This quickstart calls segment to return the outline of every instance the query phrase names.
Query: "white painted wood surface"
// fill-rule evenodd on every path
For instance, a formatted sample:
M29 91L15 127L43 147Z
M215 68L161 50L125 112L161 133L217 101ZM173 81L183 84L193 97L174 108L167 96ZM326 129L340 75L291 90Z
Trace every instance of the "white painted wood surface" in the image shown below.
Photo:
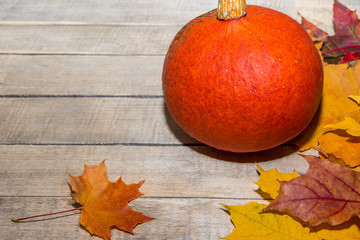
M84 162L92 165L100 163L105 157L111 181L121 176L127 184L147 179L141 189L145 195L130 203L133 208L158 219L135 227L134 235L112 230L113 239L216 239L227 236L233 228L228 215L222 209L220 204L243 204L251 201L266 202L254 191L258 188L253 182L258 179L255 161L266 169L277 168L282 172L290 172L294 169L303 174L308 166L292 146L283 146L259 153L237 154L222 152L203 145L186 135L167 114L162 97L161 74L164 55L175 33L189 20L217 6L216 0L184 0L178 1L156 0L113 1L91 0L2 0L0 4L0 207L0 230L4 239L93 239L86 231L78 226L79 214L51 220L18 224L11 222L11 218L57 211L72 208L74 202L71 198L67 171L74 175L81 174ZM298 20L300 14L332 33L332 0L248 0L248 4L258 4L279 10ZM356 0L342 0L352 9L360 9L360 2Z

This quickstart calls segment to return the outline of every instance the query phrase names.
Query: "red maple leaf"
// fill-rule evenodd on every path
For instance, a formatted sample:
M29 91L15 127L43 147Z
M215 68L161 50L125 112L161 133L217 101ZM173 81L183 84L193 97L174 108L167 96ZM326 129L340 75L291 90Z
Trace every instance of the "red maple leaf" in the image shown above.
M325 42L321 50L323 56L325 61L329 63L344 63L360 59L360 21L355 11L349 10L346 6L335 0L333 6L333 19L335 30L335 34L332 36L328 36L328 34L311 23L304 18L302 18L302 24L303 28L307 31L314 41L318 41Z

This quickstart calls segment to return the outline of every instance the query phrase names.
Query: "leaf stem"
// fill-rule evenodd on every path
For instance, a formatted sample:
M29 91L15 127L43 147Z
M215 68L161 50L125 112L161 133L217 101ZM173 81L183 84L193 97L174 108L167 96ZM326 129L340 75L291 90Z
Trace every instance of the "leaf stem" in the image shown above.
M327 51L327 52L322 53L322 55L324 55L334 52L339 51L345 49L356 48L360 48L360 45L356 45L352 46L348 46L335 49Z
M30 219L35 218L49 216L65 213L74 211L79 210L80 210L84 207L78 207L80 208L76 208L68 210L67 210L53 213L37 215L28 217L20 218L17 219L15 218L10 219L14 222L17 222Z

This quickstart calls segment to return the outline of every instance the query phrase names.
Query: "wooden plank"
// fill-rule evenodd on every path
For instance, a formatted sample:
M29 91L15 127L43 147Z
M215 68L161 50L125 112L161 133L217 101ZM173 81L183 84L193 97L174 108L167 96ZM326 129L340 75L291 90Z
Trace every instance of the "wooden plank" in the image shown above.
M176 33L180 30L181 26L173 25L167 26L125 25L105 26L84 25L5 25L0 28L0 35L5 37L0 38L0 53L31 54L93 54L116 55L164 55Z
M254 191L259 187L253 183L259 179L255 162L265 169L277 168L281 172L291 172L295 169L300 173L305 173L308 165L304 159L296 154L296 147L282 146L258 153L236 154L220 151L204 146L185 147L181 146L174 147L170 146L4 146L0 146L0 196L66 196L70 195L69 180L66 170L74 176L79 175L83 172L83 164L98 165L103 159L107 159L105 163L107 167L109 179L114 182L121 176L124 182L128 184L146 180L140 190L148 197L175 197L198 198L214 198L261 199L260 195Z
M114 1L106 2L99 0L90 1L82 0L41 1L31 0L5 0L1 2L0 15L0 24L45 24L49 23L56 24L106 24L110 25L119 24L128 24L159 25L163 24L182 25L199 15L217 7L217 1L200 0L196 1L187 0L173 1L157 0L149 1L145 0L131 1L118 0ZM333 1L329 0L292 0L294 1L282 0L269 1L263 0L253 0L248 4L258 5L271 8L282 12L299 21L300 20L299 13L315 23L332 34L333 33L332 22L332 7ZM340 1L351 9L360 11L359 0L344 0Z
M8 1L4 0L0 12L0 19L4 22L65 22L66 24L74 22L81 23L110 24L123 23L158 24L166 23L167 24L181 24L205 12L217 7L217 1L200 0L196 1L186 0L175 1L157 0L151 1L145 0L129 1L121 0L107 1L95 0L91 1L81 0L43 1L29 0L31 1Z
M0 95L4 96L15 95L59 95L112 96L151 95L162 95L162 76L163 56L101 56L37 55L0 55Z
M109 1L95 0L91 1L81 0L42 1L36 0L4 0L0 12L0 20L4 23L10 24L36 22L40 24L44 22L63 23L69 24L76 23L111 24L125 23L146 24L183 24L197 16L217 7L217 0L199 0L195 1L189 0L170 1L162 0L155 0L151 1L145 0L129 1L121 0ZM252 0L251 4L259 5L274 8L290 15L296 18L296 9L294 9L294 2L300 1L276 0L278 1ZM316 1L312 5L316 6Z
M146 223L136 226L133 235L117 230L112 230L112 239L211 239L218 239L229 235L233 229L229 216L223 209L220 203L231 205L241 205L250 202L250 200L210 199L164 198L150 198L140 197L129 204L132 208L156 219ZM94 239L88 232L79 226L79 213L45 221L39 221L23 223L15 223L10 221L11 218L51 212L62 210L71 209L74 202L70 197L64 198L56 198L52 197L40 198L33 198L29 197L25 198L8 198L0 197L2 212L0 216L2 235L2 239L20 239L24 240L31 239ZM267 204L265 201L256 201L260 203Z
M149 25L78 25L5 25L1 27L0 34L7 37L0 38L0 53L33 54L106 54L113 55L119 54L134 55L132 54L153 55L163 55L165 54L172 39L182 26L180 25L159 25L157 26ZM327 23L328 28L331 28L331 23Z
M190 144L198 142L184 133L175 123L169 115L166 110L163 98L43 98L0 98L0 133L0 143L23 144L136 144Z
M107 158L106 163L112 182L121 175L126 184L146 179L141 191L146 195L130 203L133 208L157 219L148 223L137 226L133 235L113 230L113 239L216 239L227 236L233 228L228 215L222 210L219 203L232 204L243 204L255 200L260 202L261 197L254 191L258 188L253 182L258 179L255 162L267 169L276 167L282 172L291 172L295 167L300 174L305 172L308 164L295 153L296 147L282 146L265 152L246 154L235 154L223 152L204 146L182 146L182 144L198 144L177 126L166 111L161 96L161 76L162 60L173 37L183 24L194 17L216 6L216 2L205 0L183 0L177 1L157 0L115 1L92 0L3 0L0 4L0 59L2 63L0 70L0 132L0 202L2 213L0 217L2 239L92 239L89 233L79 227L77 215L45 221L17 224L10 222L11 218L51 212L72 208L74 201L70 198L67 171L74 175L81 174L84 162L94 165ZM253 0L252 4L261 2L299 19L298 12L327 30L331 28L331 11L333 0L277 0L273 1ZM354 8L360 8L358 0L343 0L342 3Z

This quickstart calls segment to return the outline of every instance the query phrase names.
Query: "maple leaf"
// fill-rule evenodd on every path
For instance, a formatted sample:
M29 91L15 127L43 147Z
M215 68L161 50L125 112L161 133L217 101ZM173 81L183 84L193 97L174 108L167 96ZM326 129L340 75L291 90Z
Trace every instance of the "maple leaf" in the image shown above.
M356 96L357 95L350 95L349 98L356 102L359 106L360 104L360 95Z
M313 226L318 225L325 222L331 225L338 225L348 220L354 215L360 216L360 173L331 162L321 160L313 156L302 156L309 162L309 168L305 174L299 177L295 178L288 182L282 182L278 197L270 203L266 210L277 210L288 214L308 223Z
M319 146L322 150L328 154L332 154L336 159L342 159L344 163L348 166L352 167L356 167L360 165L360 137L355 137L350 135L345 132L341 132L337 131L335 132L328 132L319 138Z
M254 184L257 184L263 192L267 193L272 197L270 198L275 199L279 193L280 185L279 181L289 181L294 178L298 176L295 170L293 173L281 173L276 169L271 169L267 171L266 171L257 164L257 166L260 172L260 179Z
M319 28L315 25L303 17L301 17L301 25L310 36L311 38L314 42L323 41L328 37L328 33L327 33Z
M291 142L300 147L300 151L304 151L318 146L320 137L328 131L330 130L324 127L332 124L336 124L343 121L352 114L360 111L359 106L352 97L350 100L349 96L356 96L360 95L360 78L356 77L360 72L360 63L352 67L348 67L346 63L340 65L324 65L324 84L322 98L318 111L306 129L297 137L291 141ZM356 116L355 120L360 121Z
M351 162L347 163L341 158L336 157L333 153L329 153L324 151L322 148L318 147L317 147L313 149L316 150L319 152L319 158L322 160L330 161L331 162L336 163L342 166L351 168L352 170L356 171L356 167L351 167ZM338 134L337 136L339 136Z
M348 64L328 65L324 66L324 85L325 91L330 91L337 92L335 93L344 97L355 96L360 96L360 78L358 77L360 74L360 65L359 63L352 67L349 67Z
M304 150L319 145L327 153L331 153L337 158L343 159L346 164L352 167L358 166L360 162L360 110L357 100L360 93L360 77L360 64L350 67L345 64L339 65L326 65L324 68L324 82L323 101L320 107L320 116L317 122L310 124L310 128L305 131L305 133L310 132L310 136L302 146L300 150ZM302 137L307 137L303 133Z
M242 239L265 240L271 239L282 240L287 240L291 239L298 240L320 240L321 238L315 234L311 233L308 228L304 228L301 224L287 215L283 215L270 213L261 213L266 206L267 205L251 202L247 204L235 206L223 205L229 213L232 221L235 227L231 234L223 239Z
M344 53L344 57L337 63L339 64L355 61L360 59L360 52L350 52L345 50Z
M357 218L352 218L351 220L346 222L343 224L335 226L323 225L317 226L313 228L315 233L322 239L331 240L360 240L360 226L359 219Z
M308 33L313 40L314 41L320 41L324 42L323 48L321 50L323 55L326 62L333 63L344 63L360 59L360 21L357 16L356 11L352 11L342 4L339 1L335 0L333 6L333 19L335 30L334 36L328 36L328 34L320 29L310 22L303 18L301 24Z
M323 49L323 54L330 53L330 57L336 57L345 55L345 52L341 50L339 51L332 51L338 49L346 49L350 52L355 51L359 52L360 42L360 22L356 13L356 11L351 11L345 6L339 2L340 1L335 0L333 6L334 23L335 31L335 35L327 38ZM346 62L343 58L342 62Z
M132 233L132 229L138 224L152 220L153 218L148 217L141 213L134 211L128 206L128 202L137 198L143 194L139 192L139 187L142 185L143 181L136 184L127 185L120 178L115 182L110 182L108 179L104 160L97 166L89 166L85 164L82 175L73 177L68 172L70 179L71 187L74 192L71 195L74 200L82 205L80 224L84 226L90 233L99 236L104 239L111 239L111 227L114 226L124 231Z
M346 131L346 133L350 135L359 137L360 135L360 122L351 117L344 117L346 118L342 121L335 124L330 124L323 127L326 129L333 130L337 130L337 129Z

